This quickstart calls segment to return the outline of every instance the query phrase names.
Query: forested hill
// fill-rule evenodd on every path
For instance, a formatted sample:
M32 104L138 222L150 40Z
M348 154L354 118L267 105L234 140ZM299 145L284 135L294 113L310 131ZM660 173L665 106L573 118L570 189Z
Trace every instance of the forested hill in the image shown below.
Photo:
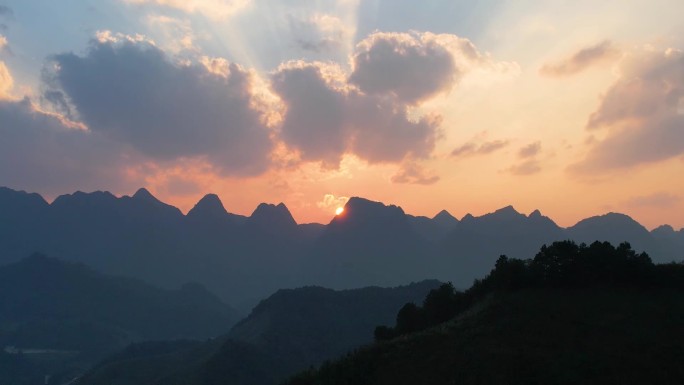
M377 342L343 358L292 378L287 385L340 384L536 384L684 384L684 326L684 267L680 264L654 265L646 254L637 254L626 244L614 247L607 243L595 243L589 246L558 242L544 248L531 260L510 259L502 256L488 276L464 292L457 292L448 284L429 293L422 306L407 305L398 313L396 326L376 328Z

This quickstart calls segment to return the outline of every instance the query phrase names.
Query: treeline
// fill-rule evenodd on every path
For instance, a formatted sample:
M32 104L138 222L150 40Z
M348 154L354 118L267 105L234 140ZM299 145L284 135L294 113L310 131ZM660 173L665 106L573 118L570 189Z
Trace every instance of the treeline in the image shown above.
M475 281L472 287L464 292L456 291L451 282L429 292L421 307L409 302L398 312L395 327L379 326L375 328L375 339L379 341L392 339L402 335L426 329L444 322L467 310L477 301L488 294L498 291L507 291L531 288L580 288L602 286L669 288L684 288L684 265L680 263L654 264L646 253L638 253L632 249L629 243L623 243L616 247L607 242L595 242L590 245L582 244L578 245L571 241L560 241L548 246L544 245L533 259L524 260L500 256L493 269L484 279Z

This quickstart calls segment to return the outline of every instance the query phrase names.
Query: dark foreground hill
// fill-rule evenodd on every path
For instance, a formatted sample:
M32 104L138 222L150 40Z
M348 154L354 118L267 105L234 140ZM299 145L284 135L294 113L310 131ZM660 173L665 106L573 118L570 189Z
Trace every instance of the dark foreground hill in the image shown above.
M488 277L461 294L446 284L428 295L422 307L407 305L398 313L396 326L376 328L377 343L359 350L339 360L300 374L289 381L287 385L485 384L684 384L684 295L684 265L653 265L645 254L636 254L626 245L615 248L606 243L581 246L563 241L541 250L533 260L523 261L501 257Z
M0 268L0 345L4 354L0 361L16 363L6 365L18 369L26 365L40 380L45 375L57 375L59 371L76 373L109 354L133 342L157 339L204 339L225 333L236 321L237 313L198 284L188 284L177 290L162 290L133 279L103 275L85 266L39 255L34 255L18 262ZM0 372L0 383L21 383L7 380L8 372Z
M172 384L256 384L261 385L276 384L295 372L337 357L361 345L372 342L374 325L392 322L397 311L407 302L419 302L431 290L440 284L436 281L425 281L395 288L380 288L376 287L339 291L315 287L308 287L291 290L280 290L259 304L250 315L235 326L226 336L198 345L181 342L175 343L135 345L102 363L80 380L80 384L127 384L131 385Z

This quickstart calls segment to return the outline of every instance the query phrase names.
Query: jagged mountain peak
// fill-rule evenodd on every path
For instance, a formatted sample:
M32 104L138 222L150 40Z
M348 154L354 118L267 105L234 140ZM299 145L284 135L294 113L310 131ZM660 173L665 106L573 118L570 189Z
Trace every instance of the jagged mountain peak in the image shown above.
M495 211L493 214L504 215L521 215L512 205L508 205Z
M370 225L381 226L385 224L394 226L399 223L405 223L407 216L401 207L394 205L386 205L382 203L359 197L353 197L345 204L343 213L334 217L330 223L331 225L344 224Z
M452 222L454 221L458 222L458 220L446 210L442 210L432 218L433 220L442 221L448 221Z
M365 198L357 197L351 197L345 206L345 213L359 213L378 212L382 210L391 211L403 214L405 214L401 207L394 205L385 205L384 203L370 200Z
M201 198L195 205L187 214L188 217L205 216L224 216L228 214L220 199L216 194L210 193Z
M279 226L296 226L297 224L286 205L282 202L276 205L265 203L260 203L249 218L249 222L263 226L270 226L274 225Z
M541 210L535 209L534 211L529 214L528 218L542 218L543 216L540 211Z
M133 194L132 198L140 200L151 200L158 201L158 199L151 194L147 189L143 187L144 188L140 188Z

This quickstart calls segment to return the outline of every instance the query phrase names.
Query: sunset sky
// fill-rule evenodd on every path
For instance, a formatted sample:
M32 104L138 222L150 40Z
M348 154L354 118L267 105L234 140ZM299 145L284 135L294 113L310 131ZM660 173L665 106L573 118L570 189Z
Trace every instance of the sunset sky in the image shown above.
M409 214L433 216L443 208L460 218L467 213L481 215L510 204L523 214L538 209L564 227L586 217L612 211L626 213L650 228L667 223L678 229L684 225L684 2L680 0L480 0L80 0L0 0L0 185L42 194L49 200L64 192L104 190L125 196L144 186L159 198L186 211L207 192L217 193L229 212L249 215L260 202L285 203L298 222L328 222L350 195L400 205Z

